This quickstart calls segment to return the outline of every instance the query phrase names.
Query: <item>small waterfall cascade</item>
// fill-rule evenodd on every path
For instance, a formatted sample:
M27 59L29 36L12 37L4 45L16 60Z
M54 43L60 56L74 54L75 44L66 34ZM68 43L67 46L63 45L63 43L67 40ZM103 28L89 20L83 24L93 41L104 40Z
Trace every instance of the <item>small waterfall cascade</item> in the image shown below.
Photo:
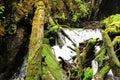
M100 38L98 39L102 40L102 35L100 29L71 29L73 30L68 29L64 29L64 31L67 35L69 37L64 36L60 31L59 36L64 45L61 47L59 45L56 39L56 43L55 45L51 47L53 51L53 53L58 61L60 61L59 57L63 57L62 58L69 61L69 63L73 63L73 60L71 58L76 55L76 52L71 49L75 49L74 48L79 46L79 43L81 43L91 38L95 38L93 39ZM15 77L10 80L26 80L23 78L25 78L27 66L27 54L24 58L24 60L22 66L20 68L18 73L15 73L14 77L15 75ZM96 73L98 69L98 65L97 61L93 60L91 63L93 71L93 75L94 74ZM111 78L106 80L114 80L113 75L111 69L108 74L108 78L109 77ZM100 47L98 46L96 46L96 50L94 51L98 52L100 49ZM93 78L92 80L94 80Z
M74 49L76 47L72 44L74 43L76 46L77 48L79 45L79 43L81 43L91 38L95 38L93 39L100 38L98 39L102 40L102 36L100 30L98 29L93 29L95 30L91 29L72 29L74 30L65 29L64 32L68 35L70 39L69 39L65 36L60 33L59 34L59 35L61 39L64 44L61 49L57 43L56 41L56 45L52 47L54 54L55 55L57 60L59 61L58 57L60 56L64 59L66 60L70 60L72 56L75 56L76 54L74 51L69 48L70 47ZM97 46L96 45L96 50L99 51L99 47Z
M18 76L20 80L24 80L25 76L27 72L27 56L28 55L24 56L24 60L20 70L20 74Z
M58 61L60 61L59 56L68 61L70 62L68 63L73 63L72 59L71 58L77 54L72 50L70 48L74 49L76 47L72 44L75 44L78 48L79 44L80 43L81 43L91 38L95 39L98 38L100 39L98 40L102 40L102 35L100 29L72 29L74 30L65 29L64 31L67 35L68 37L69 35L69 39L65 36L60 33L59 34L60 38L64 44L62 47L59 47L59 45L57 41L56 40L56 45L53 46L52 49L55 56ZM98 69L98 62L94 60L91 62L91 63L93 71L93 75L95 75ZM115 80L113 76L113 74L111 70L111 68L107 75L107 80ZM100 46L95 46L95 53L96 53L100 50ZM94 80L93 78L92 80Z

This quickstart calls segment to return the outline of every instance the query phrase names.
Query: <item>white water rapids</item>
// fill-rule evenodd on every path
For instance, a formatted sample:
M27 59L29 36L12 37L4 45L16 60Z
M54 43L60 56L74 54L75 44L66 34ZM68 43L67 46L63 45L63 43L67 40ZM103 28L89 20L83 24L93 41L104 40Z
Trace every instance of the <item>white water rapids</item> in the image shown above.
M72 50L69 48L68 47L68 46L74 49L76 47L72 44L75 43L78 48L79 44L80 43L81 43L91 38L95 38L93 39L100 38L98 39L102 40L102 35L99 29L93 29L95 30L91 29L76 29L68 30L70 29L65 29L64 32L71 38L69 39L61 33L59 33L59 36L62 41L64 44L61 48L59 46L57 41L56 39L56 44L53 46L52 47L53 52L57 60L60 61L58 58L60 55L63 59L68 60L69 60L70 64L71 63L73 62L71 58L77 54ZM17 74L17 78L15 79L14 77L14 80L24 80L24 79L26 72L27 60L27 56L26 58L25 56L24 61L21 68L20 69L19 74ZM97 72L98 67L98 63L94 60L91 62L92 66L92 67L94 74ZM100 49L100 47L98 46L96 46L96 51L94 52L98 52ZM112 71L111 73L111 69L108 74L111 76L113 76ZM115 80L113 79L107 79L110 80ZM92 80L94 80L93 78Z
M95 38L93 39L100 38L98 39L102 40L102 36L100 30L98 29L92 30L94 29L86 29L88 30L82 29L75 29L71 30L67 29L63 31L70 37L70 39L67 38L67 37L63 35L60 33L59 34L60 37L64 44L62 48L61 49L57 43L56 41L56 45L52 47L52 48L57 60L59 61L58 57L60 56L64 59L66 60L70 60L72 56L75 56L77 54L69 48L68 47L68 46L74 49L75 47L73 44L73 42L75 43L78 48L79 44L80 43L81 43L91 38ZM99 51L99 47L97 45L96 50ZM72 43L70 40L71 38L72 41Z
M59 34L60 37L64 44L61 48L59 46L57 41L56 40L56 45L52 47L54 54L57 60L60 61L59 57L58 59L59 56L66 60L67 60L71 63L73 62L71 58L76 55L76 52L75 52L69 48L68 47L68 46L74 49L75 49L75 46L72 44L75 43L77 47L79 47L79 43L81 43L91 38L95 39L98 38L100 39L98 40L102 40L102 35L100 31L100 29L76 29L68 30L70 29L65 29L64 32L68 35L70 39L69 39L65 36L60 33ZM98 69L98 65L97 61L93 60L91 63L93 71L93 74L97 74L96 73ZM108 73L108 77L110 77L106 80L114 80L113 75L111 69ZM97 53L100 49L100 47L98 46L95 47L95 52ZM94 80L93 78L92 80Z

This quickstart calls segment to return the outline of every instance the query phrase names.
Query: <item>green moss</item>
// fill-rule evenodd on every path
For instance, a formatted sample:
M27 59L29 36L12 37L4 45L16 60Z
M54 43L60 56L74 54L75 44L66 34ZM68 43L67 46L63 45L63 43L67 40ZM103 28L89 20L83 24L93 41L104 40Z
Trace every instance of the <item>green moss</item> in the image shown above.
M93 70L92 69L88 67L88 68L84 70L84 76L83 80L88 80L92 78L93 74Z
M75 13L72 18L72 21L75 22L77 21L78 17L77 13L76 15Z
M94 47L96 43L96 39L90 39L87 44L86 46L86 50L89 54L89 52L94 52L92 51L96 48Z
M68 19L67 18L65 15L65 13L63 12L61 17L60 18L64 20Z
M107 74L110 69L110 66L106 65L100 70L100 73L102 76L103 77Z
M73 67L71 70L72 74L70 75L74 77L77 79L81 80L83 74L83 70L82 69L81 71L79 67Z
M40 48L37 52L36 50L34 57L33 55L29 55L28 60L29 64L28 62L29 66L28 64L28 69L27 73L26 80L38 80L39 79L42 72L41 67L41 53L40 55L41 50Z
M5 6L0 6L0 19L5 19L4 12L5 10Z
M88 10L89 10L87 6L83 1L79 0L75 0L75 1L78 6L80 11L79 16L82 17L86 17L84 16L88 15Z
M55 80L62 80L62 72L61 72L61 69L59 68L57 60L55 58L50 47L51 47L45 44L43 44L43 48L41 54L43 58L45 56L47 57L45 59L46 66L43 65L42 68L43 68L43 74L42 74L44 76L44 78L47 77L49 75L49 78L51 74L51 79L53 77ZM48 79L44 79L44 80L48 80ZM52 80L52 79L51 80Z
M113 46L117 44L120 46L120 36L117 36L113 39L112 44Z
M108 32L103 31L102 33L104 45L107 51L107 53L109 57L112 61L111 62L112 65L117 65L115 66L120 67L120 63L118 58L114 50L114 48L112 44L111 40L108 34L106 33ZM112 64L112 62L113 62L113 63Z
M50 17L49 20L50 25L54 26L55 25L56 25L53 19Z
M82 71L82 60L81 62L82 59L80 55L80 51L79 48L75 48L76 54L77 56L79 69Z
M47 42L48 40L51 45L52 45L52 44L56 37L57 38L58 37L59 27L59 25L54 25L49 28L47 29L49 30L44 31L45 33L44 34L44 38L47 38L48 39Z
M70 5L70 9L72 14L71 13L72 16L71 21L74 22L75 22L80 18L86 17L88 14L88 10L89 10L87 6L84 2L85 1L79 0L74 0L75 3L72 3L71 1ZM75 8L75 6L76 6L76 7ZM74 11L74 9L75 9L75 10Z
M0 6L0 14L4 14L3 13L5 9L5 6Z
M43 43L44 44L49 44L49 39L48 38L44 38Z
M34 44L37 42L36 37L34 35L31 39L31 43Z
M115 14L117 15L112 15L100 22L100 25L102 29L105 29L105 31L111 33L111 34L115 33L119 33L120 31L120 14Z
M55 0L51 0L52 3L53 1L53 3L57 1Z
M80 4L79 8L81 12L82 16L81 14L81 17L86 17L84 16L88 15L88 9L86 5L84 4Z
M54 25L54 26L50 28L50 31L54 33L58 33L59 29L59 26L58 25Z
M101 66L102 66L104 58L105 52L106 54L106 49L104 48L102 49L101 49L95 59L96 60L98 61L100 67Z
M80 0L75 0L76 3L82 3L82 1Z

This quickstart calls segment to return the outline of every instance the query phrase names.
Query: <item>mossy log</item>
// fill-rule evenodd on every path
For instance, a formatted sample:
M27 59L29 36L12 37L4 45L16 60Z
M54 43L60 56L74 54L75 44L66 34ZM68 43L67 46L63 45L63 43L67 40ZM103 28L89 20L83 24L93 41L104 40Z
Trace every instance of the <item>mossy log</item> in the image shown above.
M59 64L57 60L55 58L50 47L51 46L49 46L45 44L43 44L42 47L41 56L42 54L42 73L41 77L42 75L42 80L63 80L63 74L59 66Z
M44 22L45 10L45 6L43 2L44 1L39 1L37 4L37 9L36 9L34 17L33 16L32 30L30 38L29 48L28 57L28 64L27 73L26 80L38 80L40 79L41 71L41 49L42 51L41 46L43 41L44 33L44 28L43 30Z
M111 61L111 66L115 65L116 66L120 67L120 63L118 59L114 50L114 48L111 41L110 37L109 37L107 32L103 31L102 33L104 45L107 51L107 53Z

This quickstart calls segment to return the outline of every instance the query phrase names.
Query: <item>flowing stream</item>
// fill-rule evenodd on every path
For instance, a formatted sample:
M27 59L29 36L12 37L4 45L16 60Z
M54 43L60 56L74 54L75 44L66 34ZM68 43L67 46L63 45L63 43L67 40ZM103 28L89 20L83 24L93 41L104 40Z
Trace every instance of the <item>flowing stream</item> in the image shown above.
M64 45L63 45L61 49L56 41L56 45L52 47L52 48L57 60L59 61L58 57L60 56L64 59L66 60L70 60L72 56L75 56L76 54L74 51L69 48L70 47L74 49L74 48L79 46L79 43L81 43L91 38L95 38L93 39L100 38L98 39L102 40L102 36L100 30L98 29L93 29L95 30L91 29L72 29L74 30L65 29L64 31L67 35L69 38L69 39L65 36L60 33L59 34L60 37ZM97 52L99 49L99 48L100 47L96 46L97 50L96 48ZM77 46L72 45L74 44Z
M71 63L73 62L71 58L76 55L76 52L73 51L72 49L76 49L75 48L75 47L79 47L79 43L81 43L91 38L95 39L98 38L100 39L98 40L102 40L102 35L100 29L71 29L73 30L68 29L64 29L64 31L67 35L67 38L66 36L61 34L60 32L59 34L60 38L64 44L61 48L56 40L56 45L52 47L54 54L57 60L60 61L59 57L58 59L59 56L66 60L67 60ZM91 63L93 71L93 74L97 74L96 73L98 69L98 65L97 61L93 60ZM107 78L105 79L110 80L115 80L113 76L113 74L111 70L110 70L107 75ZM97 53L100 49L100 47L99 46L95 46L95 53ZM71 49L69 48L73 48ZM92 80L94 80L93 78ZM77 46L74 46L75 45Z
M59 56L66 60L67 60L71 63L73 62L71 58L77 54L71 49L69 48L71 48L75 49L74 48L79 46L79 43L81 43L91 38L95 38L93 39L100 38L98 39L102 40L102 36L100 30L101 29L70 29L72 30L68 29L64 29L64 31L67 35L69 37L67 37L60 32L59 35L60 38L64 45L61 47L59 45L56 39L56 44L53 46L52 47L53 53L58 61L60 61L59 57L58 59ZM15 73L15 77L10 80L24 80L26 74L27 60L27 55L24 57L24 61L20 69L19 68L19 73ZM92 64L93 73L95 74L97 71L98 67L98 63L94 60L90 63ZM111 78L113 78L113 76L111 69L108 74L108 75L112 76L110 79L107 80L115 80ZM100 49L99 45L98 47L97 45L96 48L95 52L98 52ZM94 80L93 78L92 80Z

